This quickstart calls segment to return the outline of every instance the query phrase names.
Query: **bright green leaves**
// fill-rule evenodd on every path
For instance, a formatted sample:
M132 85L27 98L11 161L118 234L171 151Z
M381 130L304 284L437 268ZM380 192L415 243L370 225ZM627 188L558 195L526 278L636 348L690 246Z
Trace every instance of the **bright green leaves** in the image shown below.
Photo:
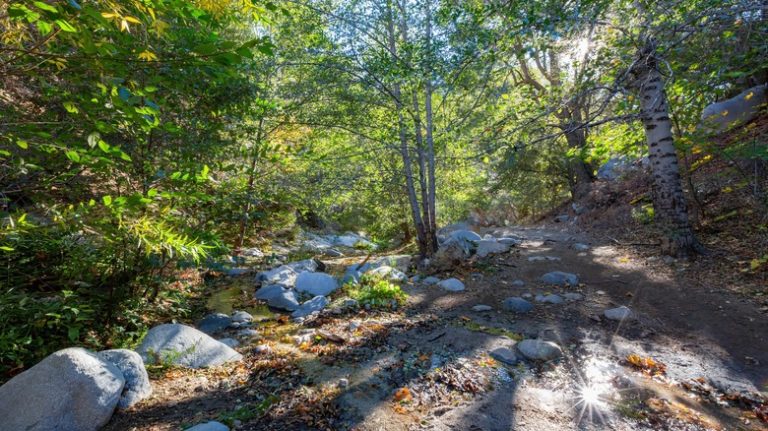
M110 207L112 204L113 200L111 196L110 195L106 195L102 197L102 201L105 206Z
M65 153L66 157L73 162L78 163L82 160L79 153L75 150L66 150Z
M17 146L21 148L22 149L28 149L29 146L27 141L23 140L17 140L16 142Z
M58 20L55 20L56 25L63 31L65 32L76 33L77 29L68 22L66 20L60 19L56 19Z
M58 10L54 7L48 4L41 1L34 1L33 4L38 8L44 11L52 12L54 14L58 14Z
M67 112L74 114L79 113L79 110L77 106L74 102L68 101L63 103L63 105Z

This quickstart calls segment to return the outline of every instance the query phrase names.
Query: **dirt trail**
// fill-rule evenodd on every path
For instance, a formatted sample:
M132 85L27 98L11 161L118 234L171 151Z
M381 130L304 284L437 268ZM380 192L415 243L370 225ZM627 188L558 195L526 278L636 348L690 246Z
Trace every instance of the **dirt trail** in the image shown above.
M727 404L716 398L721 393L768 391L768 345L765 328L768 318L750 302L726 292L716 279L705 285L691 283L688 274L696 267L641 257L631 251L557 230L526 228L488 229L496 237L517 235L525 240L510 252L477 260L437 276L462 278L467 290L453 294L436 287L411 282L403 288L410 294L407 306L395 312L360 312L323 316L301 328L274 318L257 327L263 338L238 349L246 355L245 364L233 369L199 371L171 370L154 382L155 395L131 411L117 415L106 429L171 430L209 418L225 420L243 430L286 429L422 430L577 430L602 429L631 430L661 429L690 430L766 429L766 424L755 417L748 399L738 399ZM554 341L563 348L563 357L558 361L507 366L490 358L488 353L502 347L514 349L516 338L539 338ZM504 310L501 303L507 297L567 292L584 294L584 299L560 304L536 303L532 312L520 315ZM548 271L571 271L580 277L579 287L553 288L538 281ZM631 353L666 364L665 374L652 378L625 363ZM629 306L637 318L619 323L605 319L602 311L622 305ZM343 344L322 339L317 330L344 338ZM256 353L253 346L266 343L273 353ZM472 307L482 303L493 310L477 313ZM589 245L589 249L577 250L576 242ZM298 346L291 337L304 337Z

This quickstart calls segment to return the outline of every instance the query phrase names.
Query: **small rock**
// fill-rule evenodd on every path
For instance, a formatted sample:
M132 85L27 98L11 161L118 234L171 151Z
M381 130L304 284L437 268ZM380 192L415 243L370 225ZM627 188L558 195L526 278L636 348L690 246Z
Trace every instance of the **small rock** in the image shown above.
M312 314L320 311L327 306L329 301L326 297L322 296L316 296L310 300L305 302L296 310L290 315L294 318L301 318L306 317Z
M510 245L498 242L494 239L483 239L478 242L476 253L477 257L485 257L491 254L496 254L503 253L509 251Z
M530 360L541 361L548 361L559 357L563 354L561 347L554 342L535 339L526 339L516 344L517 350L526 358Z
M517 287L521 287L525 286L525 282L523 280L517 279L510 284L513 286Z
M272 348L268 345L264 344L260 344L262 345L258 345L253 348L253 352L257 354L267 354L272 352Z
M555 217L554 221L558 223L565 223L569 221L570 217L566 214L562 214Z
M476 312L482 312L491 311L493 308L491 306L479 304L472 307L472 310Z
M433 285L438 283L442 280L438 278L433 276L429 276L422 280L422 283L426 285Z
M345 299L342 303L342 307L346 309L353 309L358 307L359 306L359 302L357 300L353 299Z
M568 292L563 295L566 300L569 301L578 301L584 299L584 296L580 293Z
M586 251L590 249L590 246L586 244L580 243L575 243L572 248L578 251Z
M632 317L632 312L627 306L621 306L616 308L610 309L604 311L604 315L607 319L612 320L621 321Z
M579 279L577 275L560 271L555 271L544 274L541 278L541 281L548 284L560 285L561 286L569 285L573 286L578 285Z
M348 331L353 332L357 330L360 326L360 322L356 321L351 321L350 323L349 321L348 328L347 326Z
M387 265L383 265L366 272L366 273L386 279L392 282L400 283L407 280L407 275L399 270L394 268Z
M229 428L225 425L217 421L210 421L205 423L199 424L187 429L186 431L229 431Z
M512 297L504 300L502 305L505 310L511 311L517 313L525 313L530 312L533 308L533 304L526 300L522 298L518 297Z
M521 295L522 298L529 300L533 298L534 297L532 293L526 292Z
M489 354L492 358L502 363L509 365L515 365L519 360L516 353L512 349L503 347L492 350Z
M521 245L522 241L523 240L516 238L503 237L498 239L497 240L498 243L507 245L512 246Z
M560 257L550 256L531 256L527 258L529 262L551 261L560 261L561 259Z
M233 338L222 338L224 339L219 339L218 341L230 347L230 348L234 348L240 345L239 341Z
M349 385L349 380L345 378L341 378L338 382L338 387L343 388L347 388Z
M231 318L232 322L239 323L245 323L252 322L253 320L253 316L249 313L245 311L237 311L232 314Z
M536 300L538 302L554 304L560 304L564 302L564 300L561 296L554 294L550 294L545 296L543 295L537 295Z
M232 319L228 315L221 313L214 313L206 316L197 323L198 330L210 335L214 334L223 330L230 326Z
M200 368L221 365L225 363L242 360L242 355L204 333L194 328L179 324L164 324L152 328L147 333L142 342L136 350L142 357L145 364L152 364L169 360L178 365L191 368Z
M457 292L464 291L465 287L464 283L459 280L455 278L451 278L442 281L438 283L438 286L450 292Z

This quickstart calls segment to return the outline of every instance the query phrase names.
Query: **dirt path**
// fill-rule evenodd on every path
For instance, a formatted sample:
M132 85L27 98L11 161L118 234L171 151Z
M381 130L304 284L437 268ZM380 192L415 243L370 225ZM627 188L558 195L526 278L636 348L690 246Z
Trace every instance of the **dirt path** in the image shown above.
M453 294L436 287L411 282L403 288L410 294L407 306L394 312L359 311L325 315L301 327L273 318L257 326L262 338L238 349L247 356L244 365L206 371L164 370L154 383L156 395L133 410L116 416L106 429L174 430L209 419L220 419L241 430L285 429L424 430L532 430L604 429L631 430L766 429L766 424L754 416L750 399L735 396L740 392L768 391L768 343L765 329L768 318L749 302L726 292L716 279L705 285L688 282L695 266L644 258L632 252L555 230L508 228L489 230L497 237L515 235L525 240L510 252L478 260L438 276L462 278L467 290ZM552 340L564 349L560 360L503 365L488 354L503 347L514 349L515 341L523 338ZM519 314L503 310L502 301L510 296L581 293L584 299L560 304L536 303L531 313ZM540 283L539 278L548 271L571 271L580 277L579 287L555 288ZM625 363L630 353L666 364L666 371L653 378ZM603 318L604 309L628 305L637 317L620 323ZM479 303L492 307L492 311L472 311ZM577 250L576 242L589 245L589 249ZM270 354L253 348L268 345ZM723 392L734 399L724 403Z

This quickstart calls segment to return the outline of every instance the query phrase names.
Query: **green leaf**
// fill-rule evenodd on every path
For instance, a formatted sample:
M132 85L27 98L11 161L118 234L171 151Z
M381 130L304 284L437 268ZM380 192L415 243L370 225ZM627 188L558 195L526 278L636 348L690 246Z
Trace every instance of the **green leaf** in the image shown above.
M157 195L158 193L158 191L156 189L152 188L147 191L147 196L149 197L153 197Z
M14 251L14 248L13 248L6 246L0 246L0 250L6 251L7 252Z
M87 139L88 145L92 148L94 148L98 143L100 139L100 134L97 132L92 132L94 133L89 134Z
M68 336L69 340L73 342L78 340L79 339L80 329L77 327L69 327L68 330Z
M105 142L106 141L100 140L98 142L99 149L100 148L103 152L108 153L109 153L110 149L110 145Z
M16 142L17 146L18 146L23 149L28 149L28 142L23 140L19 140Z
M212 54L216 52L217 48L215 44L200 44L202 45L195 46L193 49L194 52L200 55L208 55Z
M34 5L43 10L47 12L59 13L59 12L56 8L52 6L47 3L44 3L40 1L36 1L35 3L34 1Z
M120 153L120 158L126 161L132 161L131 157L126 153L122 151Z
M65 154L67 158L74 162L80 162L80 156L78 152L74 150L67 150Z
M64 108L70 113L78 113L79 111L77 107L73 102L69 101L63 103Z
M112 205L112 198L110 195L106 195L102 197L102 202L103 200L104 205L108 207Z
M60 19L56 20L55 21L55 22L63 31L73 33L77 32L77 29L71 25L71 24L64 20Z

